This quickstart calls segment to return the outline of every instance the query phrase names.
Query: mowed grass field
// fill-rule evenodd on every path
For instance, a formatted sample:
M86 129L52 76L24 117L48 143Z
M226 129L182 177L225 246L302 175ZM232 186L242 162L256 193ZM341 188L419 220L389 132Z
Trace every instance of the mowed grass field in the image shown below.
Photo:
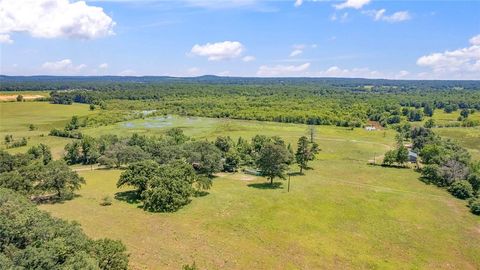
M11 153L24 152L30 147L42 143L49 145L52 149L54 157L60 158L63 153L63 149L66 144L71 141L70 139L48 136L49 131L53 128L63 128L73 115L83 116L95 113L89 110L89 106L84 104L62 105L57 105L46 102L0 102L0 149L5 147L3 138L8 134L13 135L14 139L20 139L25 136L28 140L28 145L23 147L8 149ZM29 130L29 124L34 124L37 129L33 131Z
M175 213L148 213L139 208L139 203L114 200L112 206L99 206L102 197L129 190L115 187L121 170L89 170L88 166L78 171L88 182L78 193L79 197L61 204L39 206L57 217L79 222L86 233L93 238L106 237L123 240L131 255L132 269L180 269L183 264L195 262L202 269L480 269L480 218L469 213L466 202L454 198L444 190L424 184L418 180L419 174L411 170L367 165L367 161L382 154L394 144L394 132L390 130L370 132L360 129L319 126L317 130L317 140L322 150L305 175L291 177L291 189L288 193L286 182L278 189L265 188L265 179L241 174L219 174L207 196L194 198L192 203ZM257 134L278 135L294 145L299 136L306 135L306 126L302 125L217 119L174 117L168 120L140 120L92 129L82 129L84 133L94 136L110 133L126 136L134 132L160 136L169 127L182 127L187 135L200 139L212 139L218 135L249 138ZM73 114L90 113L87 106L73 106L51 105L35 111L35 118L46 119L38 124L61 127ZM29 123L28 113L9 121L9 126L0 125L0 132L23 132L23 123ZM10 107L10 115L14 115L15 107Z

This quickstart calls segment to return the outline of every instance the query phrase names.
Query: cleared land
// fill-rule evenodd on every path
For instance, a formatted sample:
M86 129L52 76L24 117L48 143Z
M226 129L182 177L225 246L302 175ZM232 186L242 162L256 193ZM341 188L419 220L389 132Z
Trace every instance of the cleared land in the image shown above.
M291 180L291 192L286 191L286 181L279 189L271 189L264 185L265 179L240 174L222 174L214 180L214 185L207 196L194 198L192 203L175 213L163 214L145 212L138 208L138 202L128 202L128 195L106 207L98 205L106 194L114 198L116 192L125 192L129 189L117 189L115 185L121 170L81 170L80 174L86 178L87 183L79 192L80 196L68 202L40 207L58 217L78 221L87 234L95 238L109 237L123 240L131 254L131 264L134 269L179 269L181 265L195 261L201 269L441 269L480 269L480 218L469 213L464 201L455 199L445 191L422 183L414 171L407 169L386 168L366 165L367 160L384 153L394 142L394 134L391 130L368 132L362 129L354 129L319 126L317 140L322 151L304 176L294 176ZM94 136L110 133L126 136L134 132L156 135L162 134L168 127L181 126L188 135L197 138L213 138L220 135L251 137L256 134L277 135L292 143L306 133L306 127L302 125L200 118L186 118L174 117L161 125L149 119L135 121L81 131ZM1 134L9 133L16 134L29 133L27 124L33 121L43 128L33 132L44 133L51 127L62 127L73 114L82 115L90 113L87 106L76 105L68 106L29 102L0 104L2 109ZM37 137L50 145L66 143L65 139L48 137ZM4 111L14 118L4 122ZM40 105L22 108L27 112L20 113L19 106ZM454 128L455 132L474 129Z
M71 140L66 138L52 137L48 136L49 131L53 128L62 128L70 119L74 115L82 116L94 113L89 110L89 106L84 104L60 105L49 104L48 102L8 102L4 103L0 103L0 139L1 137L0 147L4 147L4 143L3 139L7 134L11 134L16 140L25 137L28 139L28 145L23 147L8 149L11 153L24 152L30 147L42 143L49 145L52 149L53 154L55 158L60 158L63 152L63 147ZM37 129L32 131L29 130L29 124L34 124Z

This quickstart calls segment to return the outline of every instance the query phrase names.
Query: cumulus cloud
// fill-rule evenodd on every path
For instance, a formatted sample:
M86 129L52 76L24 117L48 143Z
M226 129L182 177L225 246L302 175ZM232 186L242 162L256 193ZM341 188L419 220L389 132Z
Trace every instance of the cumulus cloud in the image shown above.
M61 60L52 62L46 62L42 64L41 69L49 74L63 74L61 75L70 74L76 74L83 70L87 67L85 64L74 65L71 59L65 59Z
M446 77L453 78L476 79L480 79L480 35L470 38L470 46L450 51L438 52L419 57L417 61L417 65L429 68L433 71L435 77L445 78Z
M295 0L294 5L296 7L298 7L302 5L303 4L303 0Z
M258 77L259 76L273 76L271 77L280 76L302 76L305 71L310 67L310 63L303 63L305 64L297 65L282 65L270 66L264 65L260 66L257 72Z
M378 10L371 10L363 12L365 14L372 17L376 21L384 21L392 23L405 21L411 19L411 16L408 11L399 11L389 15L386 14L386 9L382 9Z
M103 69L107 69L109 67L108 63L103 63L99 65L98 68Z
M38 38L54 38L61 37L83 39L91 39L114 34L113 29L115 23L112 18L105 14L102 8L88 5L85 1L72 2L68 0L0 0L0 33L4 38L8 40L11 33L20 32L24 32Z
M223 41L225 42L209 43L202 45L197 44L193 46L190 52L191 54L201 56L207 57L211 61L216 61L220 60L236 58L240 56L243 52L245 50L243 45L237 41Z
M13 41L10 37L10 35L6 34L0 34L0 43L6 44L10 44L14 42Z
M359 9L368 4L372 0L346 0L346 1L340 4L337 4L333 6L337 9L341 9L350 8Z
M245 62L251 62L256 60L257 59L253 56L246 56L242 58L242 61Z

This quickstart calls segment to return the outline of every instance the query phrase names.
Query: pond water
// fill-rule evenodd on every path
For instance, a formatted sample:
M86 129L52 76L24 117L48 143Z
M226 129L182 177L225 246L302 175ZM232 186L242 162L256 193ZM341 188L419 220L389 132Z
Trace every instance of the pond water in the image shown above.
M178 126L180 124L188 124L186 125L193 124L201 119L195 117L183 118L179 118L169 115L167 116L161 116L143 119L144 120L136 120L128 122L122 123L122 126L126 128L161 128L172 127L174 124Z

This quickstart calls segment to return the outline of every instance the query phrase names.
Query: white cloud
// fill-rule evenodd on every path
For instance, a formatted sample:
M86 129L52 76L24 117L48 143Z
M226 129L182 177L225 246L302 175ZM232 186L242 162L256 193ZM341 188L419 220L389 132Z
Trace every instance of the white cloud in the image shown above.
M214 75L221 76L230 76L231 75L230 71L226 70L227 71L223 71L216 74Z
M257 59L253 56L246 56L242 58L242 61L245 62L251 62L256 60Z
M335 8L338 9L350 8L359 9L368 4L371 0L346 0L346 1L340 4L334 5Z
M303 63L305 64L297 65L284 65L268 66L264 65L260 66L257 72L258 77L259 76L273 76L271 77L278 76L301 76L310 67L310 63Z
M105 14L102 8L88 5L85 1L72 2L68 0L0 0L0 35L8 35L17 32L25 32L34 37L43 38L55 38L60 37L84 39L91 39L114 34L113 29L115 23L112 18Z
M290 54L290 57L294 57L299 55L303 53L303 50L299 49L297 49L293 50Z
M480 45L480 34L478 35L473 37L469 40L470 44L475 45Z
M128 69L124 70L118 73L118 76L136 76L137 73L133 70L131 69Z
M182 0L189 6L213 9L238 8L245 7L250 7L254 6L260 2L259 0Z
M107 69L109 67L108 63L103 63L99 65L98 68L103 69Z
M349 12L345 12L341 15L339 16L338 17L336 13L334 13L330 16L330 20L333 21L337 21L337 20L343 23L343 22L347 22L349 14L347 13Z
M12 44L13 42L13 41L10 37L10 35L6 34L0 34L0 45L1 43L6 44Z
M209 43L202 45L197 44L192 47L190 53L195 55L208 57L208 60L215 61L235 58L241 56L244 50L244 46L240 42L236 41L223 41L225 42Z
M294 6L297 7L301 6L303 4L303 0L295 0Z
M64 75L69 74L76 74L83 70L88 66L84 65L86 64L74 65L70 58L57 61L53 62L47 62L43 63L41 67L43 71L48 73L51 74L60 74Z
M316 72L312 74L313 76L322 77L339 77L362 78L381 78L384 76L381 72L373 70L371 70L368 68L359 68L347 69L343 69L337 66L333 66L323 71Z
M187 71L187 75L190 76L197 76L201 74L201 70L200 69L196 67L191 67L193 68L189 68Z
M434 53L420 57L417 61L417 65L424 67L432 68L433 73L432 77L447 78L480 79L480 35L471 38L469 47L462 48L451 51L446 51L439 53Z
M408 11L399 11L389 15L386 14L386 9L382 9L378 10L373 10L362 12L365 14L374 18L375 21L384 21L392 23L405 21L411 19L411 16Z

